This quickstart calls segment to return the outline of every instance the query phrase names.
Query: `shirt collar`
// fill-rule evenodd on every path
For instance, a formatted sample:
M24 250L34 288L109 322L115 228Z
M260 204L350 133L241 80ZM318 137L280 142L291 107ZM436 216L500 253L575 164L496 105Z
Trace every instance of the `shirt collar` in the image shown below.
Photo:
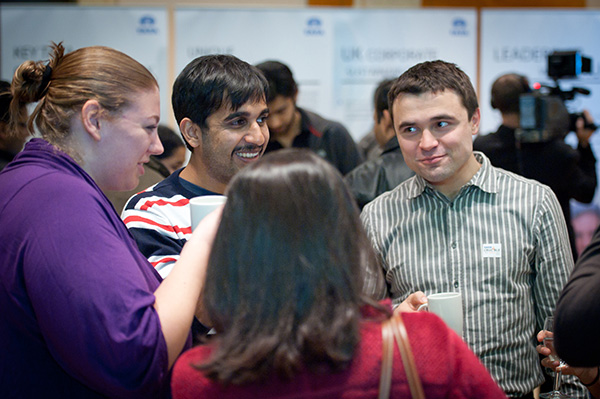
M470 181L461 188L462 193L466 187L473 186L477 187L485 192L492 193L497 193L498 191L496 175L497 172L491 164L489 160L483 153L474 150L474 155L477 161L481 164L480 168ZM421 195L426 189L435 191L434 187L419 175L415 175L414 179L414 184L407 194L409 198L415 198Z

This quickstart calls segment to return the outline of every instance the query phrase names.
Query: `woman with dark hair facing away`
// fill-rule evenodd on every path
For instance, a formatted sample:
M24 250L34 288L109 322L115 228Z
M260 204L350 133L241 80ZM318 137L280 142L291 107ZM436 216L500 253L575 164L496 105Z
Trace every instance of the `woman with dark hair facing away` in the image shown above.
M382 356L382 322L393 314L390 300L378 303L362 295L363 276L367 266L375 263L370 243L363 230L356 205L337 170L323 159L307 150L287 149L265 155L261 160L239 172L230 183L225 204L210 256L202 299L208 318L217 332L205 345L195 347L181 356L174 367L172 389L174 398L377 398ZM434 314L423 313L402 313L426 396L432 398L506 398L503 393L464 342ZM397 348L394 354L391 397L409 397L409 388L400 355Z
M127 190L135 187L149 156L163 152L157 132L160 114L159 88L155 79L147 69L127 55L107 47L87 47L65 54L63 45L53 45L49 63L26 61L16 70L12 83L11 124L19 123L25 103L38 103L27 125L31 133L34 121L43 138L33 138L0 174L0 340L0 398L168 398L170 369L178 355L192 344L190 330L204 279L205 266L210 247L203 237L194 235L182 252L175 271L164 282L142 254L118 215L101 190Z

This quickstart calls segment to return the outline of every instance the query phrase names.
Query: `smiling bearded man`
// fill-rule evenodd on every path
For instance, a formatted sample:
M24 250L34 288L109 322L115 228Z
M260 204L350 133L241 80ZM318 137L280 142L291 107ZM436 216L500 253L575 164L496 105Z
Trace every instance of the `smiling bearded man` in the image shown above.
M187 147L191 152L189 163L182 169L176 171L163 181L133 196L128 202L122 215L124 221L141 251L164 278L170 272L184 245L192 234L189 204L189 198L207 195L223 194L231 178L241 169L260 158L264 152L269 139L269 133L266 121L269 112L266 103L268 83L257 68L231 55L209 55L196 58L185 67L174 83L172 99L174 114Z

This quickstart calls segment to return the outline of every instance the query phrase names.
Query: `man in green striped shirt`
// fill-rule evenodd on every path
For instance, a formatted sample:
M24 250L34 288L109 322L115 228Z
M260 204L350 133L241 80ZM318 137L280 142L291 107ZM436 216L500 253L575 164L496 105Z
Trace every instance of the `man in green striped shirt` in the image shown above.
M549 187L492 166L484 154L473 152L472 139L479 129L480 112L475 91L467 75L455 65L440 60L417 64L400 76L390 90L388 98L396 133L404 159L416 175L376 199L365 207L361 216L375 249L381 256L386 285L367 276L366 287L384 287L369 292L376 297L390 296L397 305L414 292L421 291L427 295L438 292L461 291L463 299L464 327L463 337L510 398L533 398L533 390L545 380L536 349L536 334L541 328L545 317L553 312L556 300L573 267L565 221L556 197ZM568 384L572 394L585 398L584 387Z

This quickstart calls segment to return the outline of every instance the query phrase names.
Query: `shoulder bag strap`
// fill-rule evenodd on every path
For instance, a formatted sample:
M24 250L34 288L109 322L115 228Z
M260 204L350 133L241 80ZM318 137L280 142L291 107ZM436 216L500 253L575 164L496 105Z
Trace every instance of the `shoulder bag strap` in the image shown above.
M382 344L383 348L382 353L382 366L379 389L379 399L388 399L390 393L393 362L393 345L394 345L391 319L387 319L382 324Z
M401 354L402 359L407 376L411 394L413 399L425 399L425 397L422 385L415 363L408 336L401 314L397 316L392 316L390 324Z

